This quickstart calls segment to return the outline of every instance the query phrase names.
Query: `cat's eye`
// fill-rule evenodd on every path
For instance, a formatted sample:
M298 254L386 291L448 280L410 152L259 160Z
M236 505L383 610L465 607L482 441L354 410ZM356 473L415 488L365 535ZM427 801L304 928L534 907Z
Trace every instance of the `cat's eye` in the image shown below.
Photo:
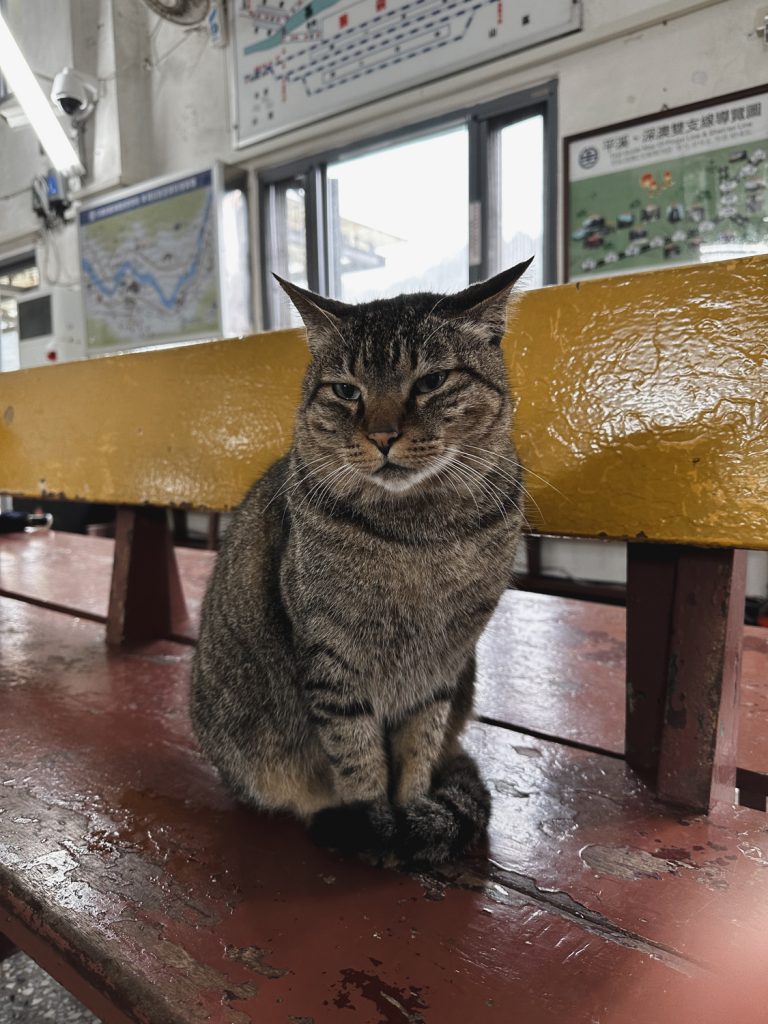
M359 388L353 385L346 383L334 383L332 386L334 393L339 397L348 401L354 401L360 398L361 393Z
M436 390L445 380L447 376L447 372L434 372L424 376L417 380L414 386L415 391L420 394L424 394Z

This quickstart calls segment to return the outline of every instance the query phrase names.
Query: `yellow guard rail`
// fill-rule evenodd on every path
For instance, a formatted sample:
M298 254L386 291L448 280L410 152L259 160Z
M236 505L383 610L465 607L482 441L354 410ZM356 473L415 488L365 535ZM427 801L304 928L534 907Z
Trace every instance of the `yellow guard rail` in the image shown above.
M504 345L512 383L518 399L516 438L528 475L530 525L541 532L577 536L626 538L733 547L768 548L768 257L757 257L542 289L522 295ZM126 504L181 505L222 510L236 506L250 484L290 445L293 417L307 354L300 331L282 331L240 339L98 359L0 375L0 491L29 496L49 495Z

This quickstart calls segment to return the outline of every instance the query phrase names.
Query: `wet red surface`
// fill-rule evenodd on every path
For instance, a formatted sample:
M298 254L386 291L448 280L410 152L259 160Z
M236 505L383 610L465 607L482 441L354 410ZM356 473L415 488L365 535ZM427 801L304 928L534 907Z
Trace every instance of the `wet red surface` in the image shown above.
M105 621L108 607L114 548L114 540L52 531L40 531L35 533L4 535L0 540L0 594L31 600L74 614ZM179 567L189 619L182 629L180 638L196 638L201 600L215 559L215 552L188 548L176 548L176 556Z
M478 646L477 711L482 714L525 729L620 753L624 746L625 612L623 608L545 595L506 591Z
M743 1024L763 1024L768 987L764 969L768 912L768 827L761 813L719 806L710 817L679 818L653 800L620 761L485 725L472 726L469 738L496 800L489 848L467 863L427 877L386 871L314 849L297 823L236 806L194 748L185 705L190 648L166 641L117 655L106 651L102 625L0 598L0 930L45 950L53 973L75 972L120 1007L116 1020L292 1024L462 1024L475 1021L622 1024L736 1020Z
M505 594L478 648L477 713L526 730L618 753L624 749L625 609L567 598L509 591ZM114 541L53 532L10 535L0 538L0 594L19 596L103 620L106 616ZM768 629L745 627L739 749L739 766L768 774ZM179 639L195 638L202 596L216 556L212 552L186 548L175 549L190 618Z

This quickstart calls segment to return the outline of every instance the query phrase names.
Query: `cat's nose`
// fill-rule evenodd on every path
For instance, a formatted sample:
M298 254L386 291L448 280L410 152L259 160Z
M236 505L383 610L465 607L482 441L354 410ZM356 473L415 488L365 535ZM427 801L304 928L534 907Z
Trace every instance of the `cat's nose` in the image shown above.
M382 454L387 455L391 447L400 436L400 433L394 429L368 433L367 436L372 442L381 452Z

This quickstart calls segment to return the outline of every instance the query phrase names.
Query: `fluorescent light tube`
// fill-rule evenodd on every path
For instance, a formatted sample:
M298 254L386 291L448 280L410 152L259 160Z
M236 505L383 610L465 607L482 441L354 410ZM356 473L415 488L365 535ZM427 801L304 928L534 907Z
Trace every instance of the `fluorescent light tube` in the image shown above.
M56 117L53 110L0 12L0 69L16 99L24 111L40 142L56 169L66 174L84 174L84 169L74 148Z

